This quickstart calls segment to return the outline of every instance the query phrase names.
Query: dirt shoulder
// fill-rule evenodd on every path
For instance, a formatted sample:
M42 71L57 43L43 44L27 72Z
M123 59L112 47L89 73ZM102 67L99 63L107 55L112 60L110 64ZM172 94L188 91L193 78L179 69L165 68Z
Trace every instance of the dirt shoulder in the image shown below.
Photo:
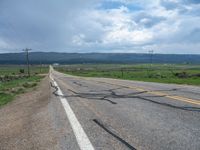
M51 122L51 118L49 114L50 93L51 91L48 77L45 77L41 82L34 90L34 91L23 94L17 97L15 100L0 108L0 150L17 150L38 149L57 149L57 142Z

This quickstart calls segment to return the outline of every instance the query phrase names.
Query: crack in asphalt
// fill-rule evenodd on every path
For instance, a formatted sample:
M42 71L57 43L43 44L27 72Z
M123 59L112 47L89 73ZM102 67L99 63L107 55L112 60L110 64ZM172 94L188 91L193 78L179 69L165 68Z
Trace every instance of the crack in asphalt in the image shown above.
M84 87L88 87L78 82L74 81L73 82L73 83L79 86Z
M58 87L56 86L51 82L50 83L51 87L55 88L54 89L54 91L52 93L56 96L62 96L58 94L57 95Z
M101 94L96 94L96 96L104 96L99 98L97 97L95 97L95 99L88 96L92 95L93 94L83 93L77 93L77 92L70 89L66 89L69 91L75 94L76 95L61 95L57 94L58 88L58 87L53 85L51 81L50 83L52 88L53 87L55 89L52 93L56 96L59 96L67 98L68 97L77 97L90 99L95 100L102 100L110 102L112 104L117 104L117 103L111 100L106 98L106 97Z
M183 89L185 88L171 88L173 89L161 90L153 90L149 92L165 91L178 91L186 93L191 93L196 95L200 95L200 93L195 92L191 91L187 91ZM100 81L96 81L94 82L101 83L106 84L104 83L111 85L113 84L111 84L106 82ZM125 88L129 89L129 87L122 85L117 85L120 86L121 88ZM83 86L83 85L79 83L79 84L76 85L82 86ZM63 78L58 78L61 79L65 79ZM87 87L89 86L85 86L83 87ZM77 82L76 80L75 82Z
M118 94L114 91L122 88L117 88L113 89L103 90L104 91L102 92L107 92L109 93L98 93L101 92L103 91L100 91L97 93L80 93L75 91L71 89L66 89L69 91L73 93L73 95L58 95L57 92L57 87L55 86L51 83L51 86L56 90L52 93L57 96L68 97L76 97L88 99L93 100L103 100L108 102L112 104L116 104L118 103L109 99L111 98L115 99L118 98L122 98L126 99L127 98L138 99L150 102L156 104L157 104L165 106L182 110L191 111L193 111L200 112L200 108L199 107L195 107L179 106L167 103L161 102L156 101L149 98L161 97L165 97L170 95L151 96L140 96L140 94L147 93L148 91L137 92L133 93L123 94Z
M107 126L103 124L103 122L97 119L93 119L93 121L105 131L111 135L126 146L130 149L132 150L136 150L137 149L130 144L115 133L112 131L107 127L105 127Z

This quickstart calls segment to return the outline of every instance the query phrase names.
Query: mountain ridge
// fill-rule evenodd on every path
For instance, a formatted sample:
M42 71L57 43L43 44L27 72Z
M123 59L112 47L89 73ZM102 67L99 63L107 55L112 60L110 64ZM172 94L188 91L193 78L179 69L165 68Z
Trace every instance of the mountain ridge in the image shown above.
M67 53L61 52L63 53L55 52L31 52L29 53L30 63L33 64L41 64L39 63L46 64L58 63L61 64L70 64L91 63L125 63L151 63L151 56L152 58L152 62L155 63L179 63L184 64L182 63L200 64L200 55L198 54L156 54L150 55L152 54L138 53ZM0 55L0 64L25 64L26 62L26 54L24 53L3 53L1 54Z

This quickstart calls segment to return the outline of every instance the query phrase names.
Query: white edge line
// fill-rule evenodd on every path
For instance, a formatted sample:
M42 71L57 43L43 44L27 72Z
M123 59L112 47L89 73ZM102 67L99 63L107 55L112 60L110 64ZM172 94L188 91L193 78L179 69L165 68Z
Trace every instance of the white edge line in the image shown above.
M75 115L68 102L66 98L60 97L59 97L61 102L63 106L67 116L72 128L78 144L81 150L94 150L94 148L85 132ZM60 95L64 95L63 94L61 90L56 82L52 77L50 73L50 78L53 82L54 85L58 87L58 91L56 92Z

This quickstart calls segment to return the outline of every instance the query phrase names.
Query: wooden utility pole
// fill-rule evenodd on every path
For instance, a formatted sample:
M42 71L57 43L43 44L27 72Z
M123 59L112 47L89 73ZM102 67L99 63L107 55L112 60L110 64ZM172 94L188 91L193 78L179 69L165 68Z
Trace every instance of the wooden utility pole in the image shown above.
M40 60L40 75L42 71L42 67L41 58Z
M147 67L148 75L150 78L150 71L152 70L153 58L153 52L155 51L152 50L147 51L149 52L150 58L150 65L148 69Z
M150 58L150 62L151 66L153 62L153 53L154 51L153 50L149 50Z
M27 72L29 77L30 77L30 73L29 60L29 51L32 50L27 48L22 50L26 52L26 56L27 68Z

